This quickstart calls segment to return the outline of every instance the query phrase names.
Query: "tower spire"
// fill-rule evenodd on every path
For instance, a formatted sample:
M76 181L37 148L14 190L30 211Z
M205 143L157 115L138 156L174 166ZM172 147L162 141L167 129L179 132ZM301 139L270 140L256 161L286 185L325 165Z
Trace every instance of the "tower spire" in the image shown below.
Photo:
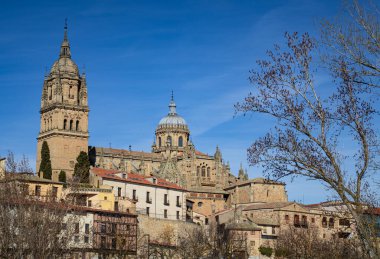
M169 115L176 115L176 105L174 101L174 98L173 89L171 95L171 100L169 106Z
M68 37L68 33L67 18L65 19L64 34L64 38L62 43L61 46L60 54L60 58L64 57L67 58L71 58L70 46L69 44Z
M68 30L67 22L67 18L65 18L64 34L64 41L68 41L67 36L67 28Z

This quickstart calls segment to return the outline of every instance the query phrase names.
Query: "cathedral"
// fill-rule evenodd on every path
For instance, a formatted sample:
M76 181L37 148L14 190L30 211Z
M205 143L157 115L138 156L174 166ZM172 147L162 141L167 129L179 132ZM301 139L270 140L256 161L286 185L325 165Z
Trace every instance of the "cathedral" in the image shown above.
M80 74L78 67L72 59L67 32L67 26L65 26L63 41L61 45L59 58L53 65L49 74L45 76L42 93L40 114L40 131L38 137L36 166L38 171L41 159L41 147L45 140L49 145L52 165L53 179L57 180L60 171L65 171L68 177L72 176L78 154L82 151L88 152L90 160L92 166L107 169L112 169L135 173L146 176L156 176L178 184L189 190L221 190L237 181L236 177L231 173L229 165L224 163L220 149L216 147L214 155L209 155L198 151L190 139L191 132L187 123L177 112L177 108L172 92L168 114L159 121L155 131L155 140L152 146L151 152L144 152L93 146L88 145L89 134L88 129L88 117L89 113L86 78L84 73ZM247 174L240 170L239 175L240 180L248 180Z
M169 111L167 115L160 120L155 131L155 142L153 143L151 152L136 152L131 150L127 150L98 147L89 147L89 153L91 164L95 167L99 167L107 169L113 169L141 174L147 176L156 176L178 184L188 189L198 188L207 189L222 189L230 183L235 182L235 177L231 174L229 166L223 163L222 154L217 146L213 156L208 155L198 151L190 139L190 132L189 127L186 122L177 112L173 96L169 104Z

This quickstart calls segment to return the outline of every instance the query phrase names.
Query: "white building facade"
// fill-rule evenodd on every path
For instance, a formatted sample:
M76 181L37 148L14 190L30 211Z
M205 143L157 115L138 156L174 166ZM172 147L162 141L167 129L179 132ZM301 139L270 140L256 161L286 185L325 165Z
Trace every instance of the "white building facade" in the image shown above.
M152 217L165 219L186 221L186 190L175 184L160 178L154 177L145 177L141 175L119 172L97 168L93 168L91 172L102 186L111 186L115 197L115 201L122 200L128 198L136 201L136 210L137 214L143 214Z

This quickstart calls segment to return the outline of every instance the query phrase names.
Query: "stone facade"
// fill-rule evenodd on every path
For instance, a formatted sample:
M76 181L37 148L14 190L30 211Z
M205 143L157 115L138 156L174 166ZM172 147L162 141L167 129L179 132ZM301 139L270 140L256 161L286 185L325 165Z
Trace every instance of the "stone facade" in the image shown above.
M225 196L227 196L227 193L222 191L218 192L210 192L204 191L204 192L193 190L189 190L188 194L187 199L192 201L194 202L193 207L193 212L199 213L207 217L208 218L212 215L219 211L224 210L227 208L226 200Z
M252 205L243 209L243 215L244 215L260 226L267 228L267 233L273 233L274 236L277 236L279 232L288 228L291 226L298 228L316 228L321 238L325 238L329 239L336 235L343 237L351 234L354 231L348 227L347 220L346 218L342 218L337 214L333 213L329 213L325 210L321 209L314 209L292 202L275 202L271 203Z
M269 180L261 178L257 178L245 181L240 181L225 188L225 191L231 194L228 199L228 205L241 204L257 203L276 202L284 202L288 201L287 193L286 192L284 183Z
M150 235L151 240L157 240L164 239L163 234L169 231L173 234L175 241L178 237L182 233L193 228L198 227L194 224L182 221L174 221L170 220L160 219L149 217L145 215L139 215L138 217L140 234L146 234Z
M80 75L77 65L72 61L69 42L67 36L67 27L65 27L64 39L62 43L59 58L53 65L49 74L45 77L42 92L40 115L40 131L37 140L37 153L36 170L38 173L41 160L41 152L42 144L45 140L50 148L50 155L53 173L52 180L58 180L58 175L61 170L65 171L70 179L73 172L77 157L81 151L88 152L88 114L89 110L88 106L86 78L84 74Z
M5 173L6 169L5 171L6 165L6 158L1 158L0 156L0 178L1 178L5 176Z

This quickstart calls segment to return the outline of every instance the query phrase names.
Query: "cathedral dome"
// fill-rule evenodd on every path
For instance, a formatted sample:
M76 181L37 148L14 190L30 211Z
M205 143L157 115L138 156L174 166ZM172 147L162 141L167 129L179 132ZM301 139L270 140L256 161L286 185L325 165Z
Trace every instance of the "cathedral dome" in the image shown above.
M172 99L169 105L169 111L168 115L164 117L159 121L158 128L167 128L167 127L171 128L175 127L176 128L180 128L187 129L188 127L186 122L184 118L177 114L176 109L176 105L172 96Z
M171 125L175 126L176 125L180 125L187 126L187 124L185 120L180 116L178 114L172 115L173 114L169 114L163 118L159 121L159 125Z
M62 43L61 46L59 58L53 65L50 72L52 74L64 74L79 75L79 70L77 66L71 58L70 44L69 43L67 35L67 24L65 24L64 33L64 38Z
M67 57L60 57L53 65L51 69L51 73L62 74L73 74L78 75L79 73L78 67L74 62L74 61Z

